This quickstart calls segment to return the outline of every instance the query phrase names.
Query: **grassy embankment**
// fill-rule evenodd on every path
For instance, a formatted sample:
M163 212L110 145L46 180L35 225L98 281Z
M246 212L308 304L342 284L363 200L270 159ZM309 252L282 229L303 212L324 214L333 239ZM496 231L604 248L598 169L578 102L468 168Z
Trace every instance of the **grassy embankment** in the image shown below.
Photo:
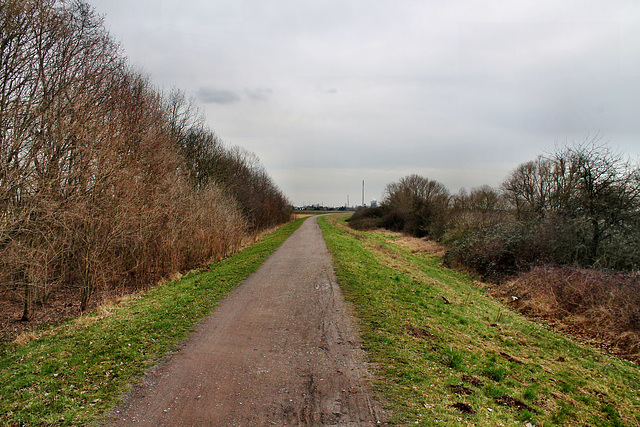
M399 235L352 231L344 225L344 217L332 216L319 221L329 248L333 255L339 282L348 300L353 304L361 326L363 343L371 361L379 367L377 387L385 397L397 423L428 425L523 425L530 423L539 426L559 425L630 426L640 425L640 369L631 363L611 357L525 319L485 294L481 285L468 276L442 267L439 258L423 252L415 252L398 245Z
M119 301L56 327L39 331L34 339L23 345L13 344L0 349L0 425L82 425L100 418L103 413L116 406L121 396L150 366L194 329L195 322L210 313L220 300L258 268L269 255L302 224L302 220L297 220L264 237L257 243L229 258L212 265L205 271L188 275L176 282L167 282L149 291Z

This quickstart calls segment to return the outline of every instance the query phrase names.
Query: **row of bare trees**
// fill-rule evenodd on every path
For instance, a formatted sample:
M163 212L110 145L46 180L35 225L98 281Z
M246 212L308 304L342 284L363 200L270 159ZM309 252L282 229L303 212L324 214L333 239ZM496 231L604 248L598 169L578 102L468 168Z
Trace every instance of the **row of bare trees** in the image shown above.
M80 310L85 310L96 292L103 289L120 290L140 288L172 272L192 268L235 251L249 234L288 220L290 205L252 154L225 146L207 126L193 105L177 90L164 97L145 77L132 70L90 6L78 0L7 0L0 2L0 284L20 293L24 302L23 319L31 319L36 304L46 301L51 293L64 286L80 288Z
M449 260L461 263L489 276L513 272L541 263L566 264L624 270L637 270L640 265L640 167L614 151L597 135L581 143L560 147L553 153L522 164L512 171L498 190L485 185L453 195L440 183L414 174L387 185L384 198L379 208L358 212L351 221L354 227L380 226L422 237L427 235L450 245Z

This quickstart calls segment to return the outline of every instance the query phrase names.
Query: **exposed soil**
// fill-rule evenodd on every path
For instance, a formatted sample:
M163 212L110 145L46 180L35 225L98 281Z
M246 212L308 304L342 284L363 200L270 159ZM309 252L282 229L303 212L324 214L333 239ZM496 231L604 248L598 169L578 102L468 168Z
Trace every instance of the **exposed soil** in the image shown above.
M475 390L472 389L461 384L459 385L451 385L449 386L452 391L457 394L464 395L472 395L476 393Z
M406 327L408 331L413 337L421 339L435 339L435 335L428 330L424 328L420 328L407 323Z
M494 401L498 404L514 408L519 411L527 409L525 410L534 411L531 407L519 399L510 396L504 395L505 396L494 397Z
M38 328L47 325L55 324L66 319L80 315L80 290L68 287L56 289L50 296L45 304L37 304L31 321L21 321L23 310L23 299L22 295L19 291L8 286L0 286L0 342L13 340L18 334Z
M336 281L330 258L315 218L309 218L265 263L260 269L224 300L214 313L201 322L197 330L181 349L155 368L145 378L125 399L124 405L115 411L108 425L186 426L197 425L240 426L303 425L349 425L358 426L384 424L386 417L373 395L369 383L370 377L355 327Z
M465 403L459 402L458 402L450 406L464 413L470 414L474 414L475 410L469 405Z
M477 387L482 387L485 385L483 381L471 375L466 374L462 376L462 380Z

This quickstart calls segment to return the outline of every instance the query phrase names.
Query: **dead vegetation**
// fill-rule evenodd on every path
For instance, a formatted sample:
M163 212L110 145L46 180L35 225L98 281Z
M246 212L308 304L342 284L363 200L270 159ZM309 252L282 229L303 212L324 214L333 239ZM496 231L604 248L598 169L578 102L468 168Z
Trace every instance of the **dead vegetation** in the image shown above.
M178 90L166 95L151 85L148 79L131 68L91 7L80 0L8 0L0 3L0 314L2 322L49 322L95 308L96 294L119 295L146 287L176 272L188 270L236 252L252 235L289 219L291 207L254 155L238 148L228 147L205 125L201 114ZM24 326L14 323L1 329L20 331Z
M398 232L395 232L383 229L378 229L378 233L394 236L395 238L394 242L399 246L409 250L412 253L422 253L434 255L442 258L446 252L446 247L428 238L418 238Z
M640 282L640 275L636 273L610 272L563 266L565 267L536 267L509 280L498 286L490 286L490 292L518 310L528 316L545 320L563 331L579 337L601 348L635 362L640 362Z

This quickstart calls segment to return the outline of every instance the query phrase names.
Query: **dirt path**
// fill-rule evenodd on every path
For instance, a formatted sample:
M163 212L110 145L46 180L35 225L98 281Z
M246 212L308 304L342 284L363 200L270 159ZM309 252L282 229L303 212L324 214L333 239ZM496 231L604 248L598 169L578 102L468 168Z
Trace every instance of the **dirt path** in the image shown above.
M261 268L238 288L203 322L181 350L145 378L144 382L127 397L125 405L116 412L117 418L109 425L189 426L353 425L364 426L384 423L382 412L372 396L362 351L334 275L330 258L315 218L309 218L265 263Z

